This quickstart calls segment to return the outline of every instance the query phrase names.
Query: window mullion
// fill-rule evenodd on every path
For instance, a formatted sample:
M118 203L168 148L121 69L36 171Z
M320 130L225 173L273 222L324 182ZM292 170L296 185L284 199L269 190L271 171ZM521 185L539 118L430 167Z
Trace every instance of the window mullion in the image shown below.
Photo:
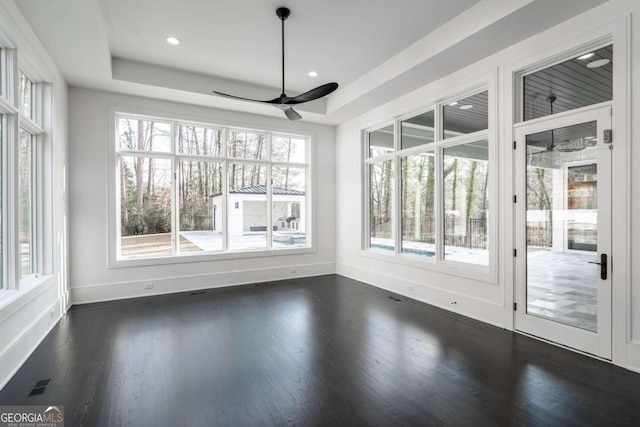
M394 151L395 155L393 161L393 189L394 193L392 210L393 220L393 236L395 253L397 254L401 253L402 209L401 178L402 176L401 157L397 155L398 152L401 148L401 124L399 120L394 120Z
M13 201L14 203L7 204L6 209L7 214L6 219L6 253L14 256L7 256L7 289L19 289L20 275L20 252L19 229L19 150L19 131L18 114L7 116L7 128L5 133L7 144L6 179L6 194L3 194L5 200Z
M229 251L229 240L228 217L228 211L229 207L228 198L229 191L228 190L229 186L228 177L228 161L223 161L222 191L223 197L221 198L222 202L221 208L222 210L222 220L223 240L222 251Z
M229 200L228 201L229 193L228 166L229 162L227 158L228 154L227 148L228 142L228 128L223 128L221 131L221 145L222 155L226 158L223 162L223 167L222 186L221 190L222 194L222 207L221 205L222 213L222 221L223 239L222 250L226 252L229 251L229 230L228 226Z
M180 223L179 219L180 215L179 197L178 193L179 189L178 181L179 167L179 161L176 156L178 140L178 134L176 131L178 124L174 120L171 124L171 153L173 154L171 158L172 182L171 195L172 193L171 207L172 215L171 213L172 247L172 254L175 255L180 253Z
M41 255L43 227L42 226L42 206L41 176L42 178L41 155L42 137L33 135L31 139L31 158L32 164L31 189L32 219L31 217L32 240L31 245L32 269L31 273L42 273L43 264Z
M272 170L272 166L270 163L266 168L267 199L266 208L267 209L266 216L267 220L266 228L267 248L272 250L273 234L273 218L272 220L273 212L273 187ZM271 145L272 141L271 134L267 134L266 140L267 150L267 159L271 160Z
M438 262L444 259L444 224L443 222L445 217L444 212L444 201L443 196L444 192L443 167L443 152L440 146L443 134L442 109L442 104L437 104L434 113L434 124L435 130L434 137L435 147L434 151L435 169L434 171L435 175L435 204L436 208L435 217L435 231L436 239L435 243L436 261Z
M394 218L394 232L395 250L396 254L402 253L402 217L403 213L402 186L402 157L398 156L394 159L394 198L393 198L395 206L393 206Z

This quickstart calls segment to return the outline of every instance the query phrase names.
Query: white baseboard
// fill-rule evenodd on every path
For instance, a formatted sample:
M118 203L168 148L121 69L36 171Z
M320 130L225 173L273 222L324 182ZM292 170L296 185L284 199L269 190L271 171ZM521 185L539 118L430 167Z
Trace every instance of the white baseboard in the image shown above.
M640 342L634 341L630 341L632 342L627 342L627 351L626 364L625 368L640 373Z
M24 330L21 334L16 334L17 338L10 344L6 348L0 356L0 391L5 386L26 361L53 328L57 324L61 317L61 302L57 298L46 310L42 311L40 315L30 324Z
M402 295L406 297L484 322L503 329L508 329L504 322L504 307L500 304L447 291L443 289L429 286L382 273L361 268L356 266L339 263L336 266L336 273L343 276L356 280ZM406 292L410 286L414 289L413 293Z
M165 278L103 284L80 287L71 287L71 304L75 305L116 300L184 292L205 289L242 285L264 282L316 276L331 274L335 274L336 270L335 263L320 263L316 264L307 264L239 271L225 272L200 275ZM144 290L144 283L153 283L153 289ZM291 273L292 268L296 269L296 273Z

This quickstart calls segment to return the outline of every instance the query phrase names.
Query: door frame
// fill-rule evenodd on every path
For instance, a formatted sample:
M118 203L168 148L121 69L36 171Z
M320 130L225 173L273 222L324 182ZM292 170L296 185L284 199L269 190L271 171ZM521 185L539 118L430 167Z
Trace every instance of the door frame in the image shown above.
M604 177L604 188L598 188L598 254L605 253L611 258L613 229L611 221L612 215L612 191L603 190L612 186L612 165L611 144L603 143L602 132L606 129L610 129L612 120L612 102L600 103L600 104L520 123L514 126L516 148L513 153L514 177L514 194L521 203L514 203L514 247L517 251L514 260L514 300L517 308L514 312L514 330L528 334L608 360L612 359L612 311L613 285L610 260L608 267L608 278L605 282L598 278L598 324L596 333L536 316L526 314L526 186L526 135L592 121L597 121L598 143L598 175Z

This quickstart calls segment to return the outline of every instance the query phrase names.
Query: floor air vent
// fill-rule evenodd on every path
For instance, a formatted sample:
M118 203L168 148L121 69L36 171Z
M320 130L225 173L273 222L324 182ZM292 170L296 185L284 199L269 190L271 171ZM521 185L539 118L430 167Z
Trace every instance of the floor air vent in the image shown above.
M204 291L193 291L195 292L190 292L189 295L196 295L203 294L206 292Z
M266 286L269 284L267 283L261 283L253 285L256 287Z
M401 299L393 296L389 296L388 298L394 301L398 302L402 301Z
M29 396L33 396L43 394L46 388L50 382L50 378L45 380L41 380L37 382L35 386L30 393Z

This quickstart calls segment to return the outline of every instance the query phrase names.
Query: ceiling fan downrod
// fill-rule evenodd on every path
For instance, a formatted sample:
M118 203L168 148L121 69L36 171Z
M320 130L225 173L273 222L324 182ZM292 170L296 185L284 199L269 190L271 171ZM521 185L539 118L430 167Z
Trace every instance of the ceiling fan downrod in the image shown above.
M285 41L284 22L290 15L290 9L283 7L276 9L276 14L281 21L281 44L282 52L281 56L282 66L282 91L279 97L269 100L259 100L232 95L216 91L212 92L219 96L235 100L253 102L272 105L284 112L287 118L291 120L298 120L302 118L291 106L304 103L324 97L335 91L338 87L338 83L333 82L324 84L294 97L287 97L285 90Z

